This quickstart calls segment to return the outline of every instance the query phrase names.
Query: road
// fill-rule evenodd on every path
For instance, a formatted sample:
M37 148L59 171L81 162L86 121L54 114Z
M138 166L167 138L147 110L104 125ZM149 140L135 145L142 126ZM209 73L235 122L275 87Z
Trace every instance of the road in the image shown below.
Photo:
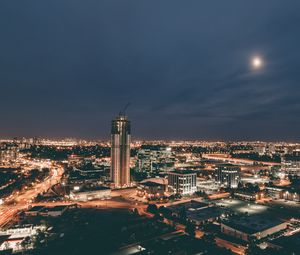
M5 201L0 207L0 227L4 226L9 222L16 216L17 212L26 208L38 194L46 191L52 186L59 182L62 176L63 172L63 168L60 166L52 165L50 168L49 176L45 178L42 182L38 182L34 183L32 187L25 189L20 192L13 192ZM41 163L43 166L45 164ZM36 161L35 164L36 166Z
M36 206L38 205L51 207L59 205L74 205L75 203L82 208L88 208L109 209L127 209L132 210L137 209L139 214L148 217L153 217L153 215L148 213L146 210L147 209L147 205L136 201L133 201L123 196L120 196L120 191L122 194L122 192L126 193L129 191L125 190L121 191L117 190L119 191L112 191L112 198L107 200L95 200L83 202L79 201L61 201L45 202L33 203L32 206Z
M243 164L252 165L255 163L264 164L262 165L271 166L278 166L282 165L280 163L270 162L259 161L248 159L237 158L233 158L228 154L203 154L202 157L208 159L218 160L223 161L228 163L239 164Z

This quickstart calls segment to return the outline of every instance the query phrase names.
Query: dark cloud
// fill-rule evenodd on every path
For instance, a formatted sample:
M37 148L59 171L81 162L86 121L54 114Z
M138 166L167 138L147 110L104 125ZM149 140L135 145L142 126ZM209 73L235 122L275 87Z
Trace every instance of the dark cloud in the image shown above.
M133 123L133 131L136 138L153 138L246 139L299 140L300 82L300 35L298 31L300 26L299 3L295 1L247 1L163 1L76 0L28 1L15 2L4 0L0 4L0 107L1 123L0 136L24 136L33 135L55 137L73 136L91 138L108 138L110 121L127 102L132 102L129 113ZM253 55L261 55L265 63L263 70L252 70L249 63Z

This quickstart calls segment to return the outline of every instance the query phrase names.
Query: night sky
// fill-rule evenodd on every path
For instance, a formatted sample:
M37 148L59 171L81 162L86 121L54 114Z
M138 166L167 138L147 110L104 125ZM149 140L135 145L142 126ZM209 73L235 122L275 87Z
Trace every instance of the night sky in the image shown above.
M128 101L132 103L127 112L132 122L133 137L137 139L229 139L300 140L300 1L296 0L208 1L192 0L188 1L100 0L58 0L44 1L38 0L22 1L0 0L0 137L31 136L56 138L65 137L108 139L111 119L115 117ZM254 56L260 56L263 62L262 68L254 69L250 63Z

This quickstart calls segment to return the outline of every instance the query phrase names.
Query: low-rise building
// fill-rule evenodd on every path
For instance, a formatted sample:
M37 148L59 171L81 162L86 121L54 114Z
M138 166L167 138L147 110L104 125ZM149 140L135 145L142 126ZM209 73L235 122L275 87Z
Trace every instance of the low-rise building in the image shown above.
M25 215L28 216L36 216L46 207L44 206L33 206L33 207L26 211L25 210Z
M100 186L96 186L92 187L83 187L80 189L71 191L70 194L70 199L77 201L87 201L101 199L101 200L105 199L109 199L111 196L111 189L106 187Z
M29 224L31 225L27 225L15 226L11 228L5 230L1 230L0 233L0 241L1 239L0 251L4 251L11 250L15 252L21 251L23 249L22 244L21 246L23 240L27 237L31 238L31 237L35 236L38 232L39 231L43 231L47 228L44 226L36 226ZM32 243L25 249L32 249L33 247L33 243Z
M242 200L251 201L255 201L261 199L266 196L265 195L264 192L260 191L259 192L255 192L240 190L238 190L234 192L234 197L235 197Z
M292 201L300 201L300 196L299 189L294 189L287 187L266 187L267 194L272 198L275 199L282 199Z
M39 215L47 217L58 217L62 215L68 210L69 206L67 205L57 205L59 206L50 207L46 207L39 212Z
M197 191L204 192L207 194L213 194L218 192L220 188L219 185L216 184L215 181L211 180L203 180L199 181L198 179L197 184Z
M196 225L201 225L210 222L212 222L220 218L224 215L225 216L222 209L216 206L208 206L210 207L202 208L201 208L197 210L189 210L186 212L186 216L187 220Z
M166 187L166 185L150 181L146 181L148 182L143 182L138 185L137 188L137 195L143 197L148 198L152 198L157 197L157 198L161 197L165 195Z
M221 232L223 233L248 242L252 239L260 239L268 236L287 228L288 223L282 220L273 217L269 218L263 217L259 215L253 215L249 216L234 216L229 219L222 222L221 225Z

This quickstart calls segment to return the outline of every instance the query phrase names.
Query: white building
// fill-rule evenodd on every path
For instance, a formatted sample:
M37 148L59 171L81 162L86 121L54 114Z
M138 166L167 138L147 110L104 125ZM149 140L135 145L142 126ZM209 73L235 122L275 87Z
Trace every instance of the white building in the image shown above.
M27 237L31 237L35 236L38 232L38 230L43 231L47 228L44 226L22 225L24 226L18 226L5 230L0 231L0 236L6 236L7 238L0 246L0 251L11 249L13 250L13 252L21 251L23 248L21 244L23 240ZM29 244L27 248L28 249L32 249L34 245L30 244Z
M169 191L174 193L176 194L185 195L189 195L195 193L197 190L197 176L195 172L194 171L186 170L174 170L176 171L169 172L168 175L168 185Z

